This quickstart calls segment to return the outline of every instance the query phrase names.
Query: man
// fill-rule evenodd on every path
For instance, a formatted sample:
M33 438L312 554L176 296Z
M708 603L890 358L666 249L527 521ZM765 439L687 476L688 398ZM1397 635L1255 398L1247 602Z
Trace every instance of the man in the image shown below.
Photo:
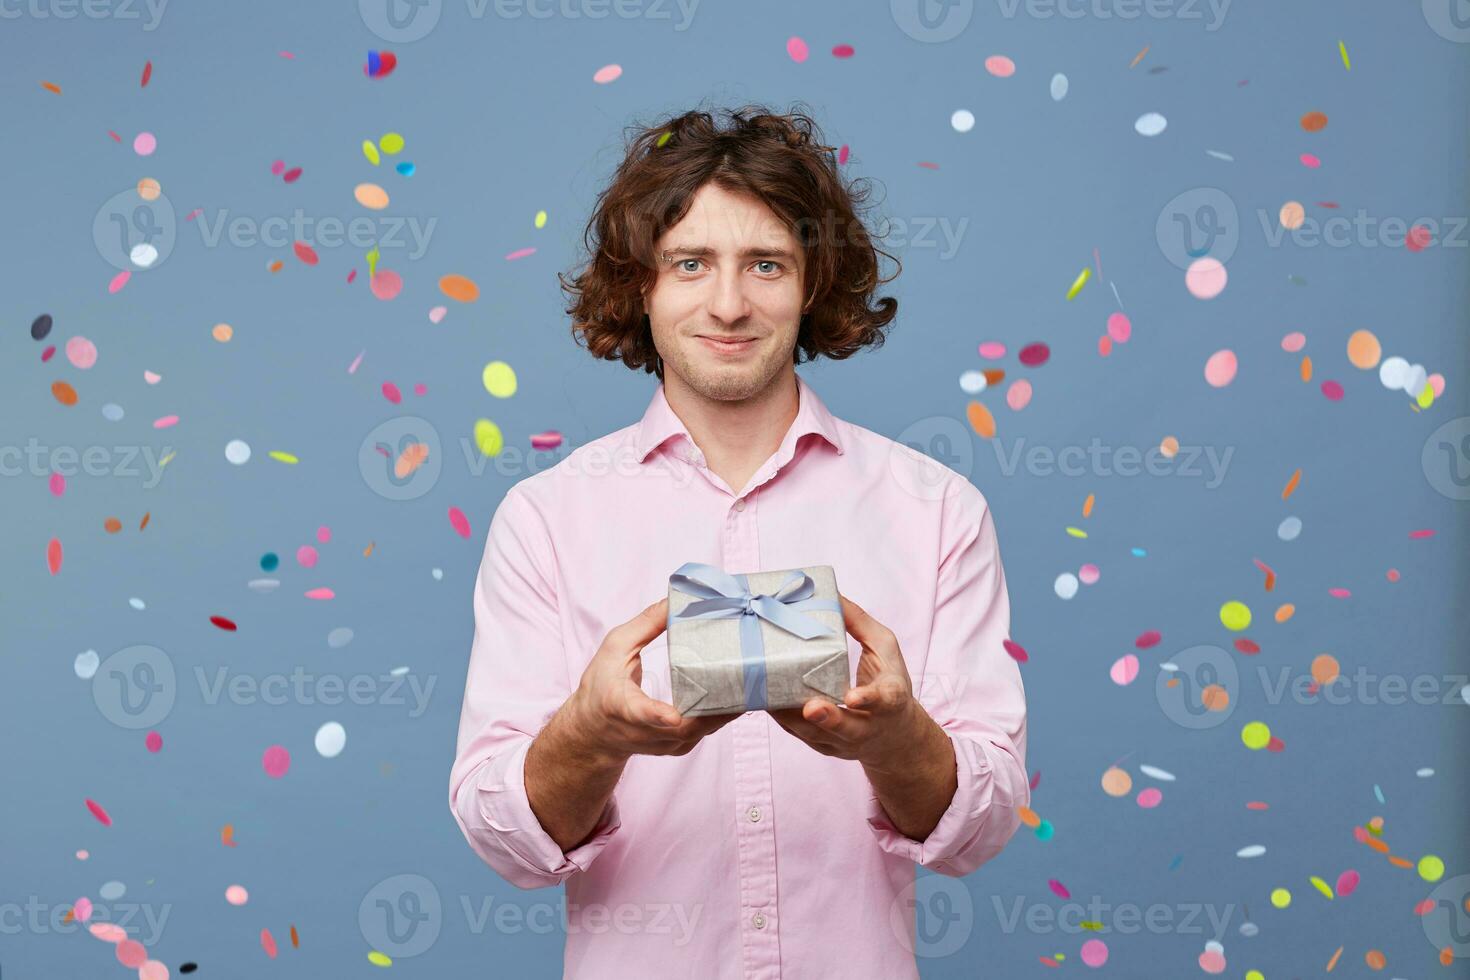
M1030 798L1025 768L1025 701L1018 666L1004 651L1010 612L994 522L979 490L919 452L833 416L794 368L804 355L840 358L881 342L897 301L872 302L878 260L830 151L814 139L809 118L739 110L720 128L707 113L691 112L639 134L589 224L590 264L568 287L574 331L594 354L655 373L661 382L641 420L587 445L509 490L493 518L473 600L476 626L450 792L451 809L474 851L517 887L567 886L566 978L914 978L914 865L964 876L1001 851ZM683 719L668 701L668 575L690 560L738 573L831 564L836 575L856 675L842 706L817 696L798 708Z

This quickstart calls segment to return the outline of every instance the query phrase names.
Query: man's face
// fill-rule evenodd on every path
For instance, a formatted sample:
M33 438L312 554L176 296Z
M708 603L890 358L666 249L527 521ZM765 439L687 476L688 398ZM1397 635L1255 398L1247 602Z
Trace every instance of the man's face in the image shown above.
M767 388L782 371L791 367L802 312L804 256L795 235L765 204L708 183L697 192L687 215L656 242L657 277L645 300L655 346L663 360L666 382L682 383L708 399L741 401Z

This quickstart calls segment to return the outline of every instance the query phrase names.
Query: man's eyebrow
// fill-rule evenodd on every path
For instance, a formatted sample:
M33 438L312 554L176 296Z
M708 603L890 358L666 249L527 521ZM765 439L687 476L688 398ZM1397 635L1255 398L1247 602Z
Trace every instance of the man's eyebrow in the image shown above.
M739 256L743 259L784 259L790 262L795 262L795 255L788 249L778 246L754 246L743 249ZM681 245L664 250L661 254L665 262L672 261L672 255L691 258L708 258L715 255L717 251L707 246Z

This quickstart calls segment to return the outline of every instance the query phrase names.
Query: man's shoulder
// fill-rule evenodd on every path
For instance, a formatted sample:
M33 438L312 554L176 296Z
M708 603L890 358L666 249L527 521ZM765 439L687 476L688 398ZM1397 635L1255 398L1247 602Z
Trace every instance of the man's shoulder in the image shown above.
M850 464L879 478L892 481L917 499L956 505L965 510L982 511L988 506L984 494L970 479L976 457L969 433L956 419L937 417L907 426L896 439L840 418L835 418L843 443L845 456L851 456Z
M636 436L640 425L635 422L576 447L552 464L535 470L510 487L505 496L518 495L544 512L575 499L578 493L598 492L596 477L626 474L638 465Z

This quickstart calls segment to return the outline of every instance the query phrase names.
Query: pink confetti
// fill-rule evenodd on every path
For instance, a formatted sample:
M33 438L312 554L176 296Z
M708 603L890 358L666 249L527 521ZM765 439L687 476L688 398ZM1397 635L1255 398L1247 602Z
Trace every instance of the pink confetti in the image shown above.
M854 48L850 45L844 44L833 46L832 53L833 56L840 59L844 59L852 57L855 52Z
M1070 891L1059 881L1051 878L1048 882L1048 886L1052 892L1061 898L1066 899L1071 897Z
M90 933L103 942L117 943L128 938L126 932L118 924L107 922L92 923L89 927Z
M622 74L623 70L621 66L616 64L609 64L597 70L594 74L593 81L598 84L607 84L619 78Z
M1157 807L1160 803L1162 799L1162 792L1158 789L1154 787L1149 787L1141 791L1136 798L1137 805L1141 808L1149 809Z
M349 271L346 280L347 284L350 284L354 282L357 276L357 271L355 267Z
M124 270L120 272L111 279L108 286L108 293L114 294L120 291L127 283L131 277L131 271Z
M193 221L195 217L202 213L203 208L196 208L187 213L185 220L188 221Z
M393 404L400 404L402 400L402 396L397 386L392 381L384 381L381 387L382 393L387 400Z
M1137 677L1139 672L1139 661L1137 656L1133 654L1127 654L1115 661L1109 670L1110 677L1114 683L1120 686L1125 686L1132 683Z
M228 903L237 907L245 905L248 901L248 891L242 886L238 884L232 884L225 889L225 898Z
M73 913L75 918L79 921L86 922L91 918L93 907L89 898L83 896L76 901L73 906Z
M1007 404L1012 410L1019 411L1023 409L1030 403L1033 392L1031 383L1025 379L1017 379L1008 388L1005 397Z
M112 821L106 810L99 803L89 798L85 800L85 804L94 817L104 826L112 826Z
M156 753L160 752L163 744L161 735L156 731L150 731L145 738L145 746L150 753Z
M285 166L284 161L277 159L271 164L270 171L272 175L279 175L284 172Z
M807 43L801 38L797 36L791 36L786 43L786 49L789 56L795 63L802 63L806 61L808 57L809 51Z
M431 323L437 324L442 321L447 312L447 307L443 306L436 306L430 309L428 316Z
M562 434L554 430L549 430L544 432L531 435L530 440L533 449L540 450L553 450L562 444Z
M1416 529L1408 533L1411 540L1423 539L1433 537L1436 533L1434 529Z
M1284 336L1281 342L1281 346L1284 351L1291 352L1298 352L1304 348L1306 341L1305 333L1297 332L1293 332Z
M262 756L262 767L268 776L275 779L283 777L288 771L290 766L290 753L281 745L272 745L265 750Z
M1411 252L1417 253L1424 250L1432 244L1432 236L1430 231L1426 226L1416 225L1409 230L1405 237L1405 247Z
M282 176L284 182L289 183L293 183L299 179L303 172L302 167L295 167L286 171Z
M169 980L170 974L167 966L159 960L148 960L139 970L139 980Z
M420 382L414 384L414 392L416 396L424 396L427 392L427 387L424 383Z
M277 944L269 929L262 928L260 939L262 947L268 956L273 959L277 957Z
M319 258L315 250L307 243L300 241L293 242L293 249L296 256L299 260L308 265L314 266L318 264Z
M849 157L850 152L850 148L848 144L843 144L839 151L838 158L839 165L846 163Z
M1006 78L1011 77L1015 72L1015 64L1011 58L1001 55L993 55L986 58L984 64L987 71L995 77Z
M1351 596L1350 590L1340 587L1328 588L1329 595L1335 598L1347 598Z
M1358 886L1360 879L1359 873L1351 869L1346 870L1338 877L1336 885L1336 891L1339 897L1344 897L1351 894Z
M1035 367L1045 364L1049 358L1050 352L1048 345L1042 342L1036 342L1026 346L1019 352L1018 357L1022 364L1026 366Z
M991 360L998 360L1005 356L1007 348L1003 343L996 341L990 341L979 344L978 351L980 357Z
M328 587L317 587L304 592L305 597L314 600L332 600L335 596L334 591Z
M1100 571L1097 565L1090 563L1086 563L1079 568L1078 576L1080 581L1084 584L1089 585L1094 584L1100 579Z
M65 349L67 359L76 367L84 370L93 367L97 360L97 350L94 343L85 337L78 336L67 339Z
M1321 393L1328 399L1334 401L1340 401L1344 395L1344 390L1341 384L1334 380L1326 380L1321 385Z
M317 527L316 534L317 541L324 544L330 542L331 538L331 531L329 526L324 525Z
M455 531L462 537L468 539L471 535L471 527L467 518L460 508L452 505L448 510L448 517L451 524Z
M157 149L157 141L155 135L149 132L141 132L135 138L133 144L133 148L136 154L140 156L149 156Z
M1012 658L1018 662L1024 663L1029 660L1029 656L1024 647L1007 638L1002 641L1003 646L1006 651Z
M1107 324L1108 336L1117 343L1126 343L1131 337L1131 323L1128 317L1120 312L1115 312L1108 317Z
M397 297L402 290L403 282L399 274L391 270L382 269L374 273L370 279L370 289L376 298L383 301L389 301Z
M1219 350L1208 359L1204 371L1205 380L1212 386L1218 388L1228 386L1235 378L1238 367L1236 356L1231 350Z
M1103 940L1092 938L1083 943L1080 952L1081 959L1086 966L1096 968L1103 966L1107 962L1109 951L1106 944Z
M1141 634L1136 638L1135 643L1136 648L1141 649L1148 649L1158 644L1161 640L1161 632L1154 630L1149 630Z
M147 952L145 947L134 939L123 939L117 945L115 951L116 957L123 966L135 969L140 967L147 959Z
M169 415L161 417L153 422L153 428L158 429L167 428L176 425L179 421L179 416L175 415Z
M42 363L47 363L54 355L56 351L55 345L48 345L43 351L41 357Z
M1300 161L1304 166L1314 169L1321 167L1321 159L1315 155L1308 153L1304 153L1300 155Z
M348 368L348 373L351 374L355 373L365 354L365 350L357 355Z
M316 549L309 545L303 545L297 549L296 556L297 561L302 567L311 568L315 566L318 559L318 555Z
M505 256L505 260L512 261L534 254L537 248L529 247L514 251Z
M51 493L57 497L61 497L65 494L66 482L65 478L60 472L53 472L49 478L49 488Z

